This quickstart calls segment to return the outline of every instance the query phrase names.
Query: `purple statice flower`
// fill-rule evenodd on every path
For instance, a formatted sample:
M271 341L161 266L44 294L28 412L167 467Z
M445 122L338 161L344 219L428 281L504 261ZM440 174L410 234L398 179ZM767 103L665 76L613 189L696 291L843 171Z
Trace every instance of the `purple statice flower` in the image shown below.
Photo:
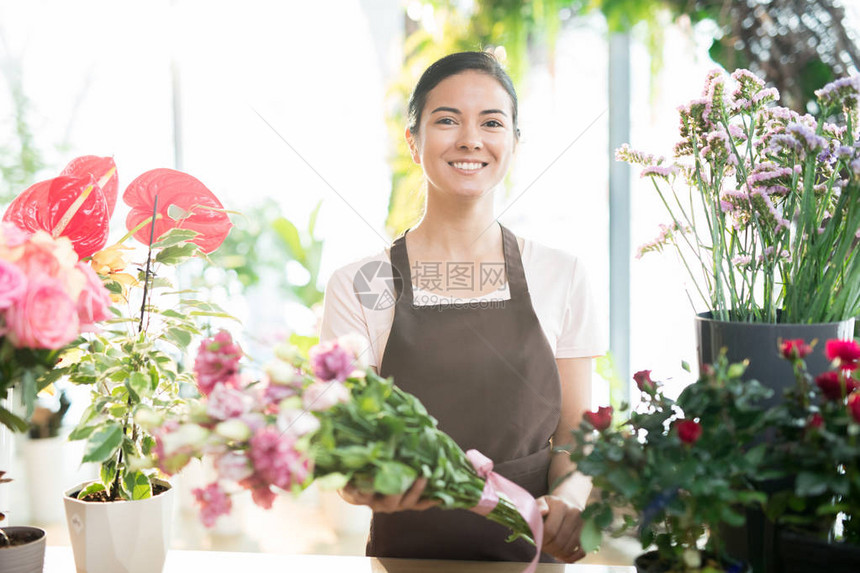
M684 233L689 232L690 228L685 228L673 223L672 225L659 224L660 232L656 238L642 245L637 249L636 258L639 259L645 254L649 252L662 252L664 246L674 241L674 236L676 232Z
M813 127L812 129L803 123L800 122L787 125L786 131L794 136L797 140L803 144L805 148L811 152L817 152L827 146L827 141L822 137L816 134Z
M788 195L790 191L789 188L783 185L777 184L763 187L764 191L769 195L773 196L784 197Z
M354 369L355 361L355 356L345 349L336 341L328 341L317 345L312 348L309 353L310 362L312 371L317 378L324 381L329 381L333 380L342 381L346 379Z
M761 162L755 166L749 175L746 180L747 185L751 187L758 186L765 183L790 180L792 176L793 172L792 168L784 167L772 162Z
M841 78L826 85L822 88L814 92L823 108L827 108L841 105L846 108L856 110L860 93L860 76L853 76L845 78Z
M734 257L731 261L733 265L738 266L742 266L749 265L753 258L749 255L739 255Z
M765 88L752 96L752 102L753 106L758 107L765 104L779 99L779 91L775 88Z
M835 155L838 160L846 161L850 159L854 156L854 147L841 145L835 149Z
M664 166L654 165L644 168L641 173L640 177L654 176L663 178L668 180L669 176L673 175L677 172L677 168L673 165Z
M730 124L728 127L728 131L732 138L742 141L747 141L747 136L744 130L739 126L735 124Z
M662 163L665 159L664 157L646 153L641 151L635 150L626 143L616 150L615 155L616 160L626 162L632 164L639 164L647 166L658 165Z
M715 84L724 84L723 70L719 68L714 68L707 73L702 93L702 97L712 97L715 90Z
M804 149L801 143L792 135L785 133L780 134L774 134L769 139L767 151L773 153L779 154L784 152L797 154L802 157Z
M847 126L840 126L829 122L825 122L822 129L822 133L830 139L841 140L847 130Z
M836 156L829 148L825 148L818 154L817 161L820 164L831 166L835 164L837 160Z
M720 208L722 212L727 213L731 213L731 212L735 211L735 206L730 202L724 200L720 200Z
M860 156L849 163L849 167L853 174L854 178L860 178Z

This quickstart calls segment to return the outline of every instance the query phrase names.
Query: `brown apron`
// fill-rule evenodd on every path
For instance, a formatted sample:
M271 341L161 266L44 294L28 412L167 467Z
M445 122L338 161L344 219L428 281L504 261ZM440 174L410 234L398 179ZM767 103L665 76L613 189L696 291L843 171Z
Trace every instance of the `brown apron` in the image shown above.
M449 434L464 451L475 448L494 461L495 471L522 486L537 498L548 493L549 441L558 424L560 413L560 379L554 356L531 303L516 237L501 225L510 300L487 302L483 308L467 304L456 305L414 306L410 268L404 235L393 242L390 253L392 264L403 279L394 281L398 300L379 374L393 377L398 387L417 396L439 423L439 428ZM405 511L393 513L374 513L366 555L381 557L509 561L530 561L536 550L525 541L505 542L509 530L470 511L433 508L425 511ZM540 561L555 562L549 555L543 554Z

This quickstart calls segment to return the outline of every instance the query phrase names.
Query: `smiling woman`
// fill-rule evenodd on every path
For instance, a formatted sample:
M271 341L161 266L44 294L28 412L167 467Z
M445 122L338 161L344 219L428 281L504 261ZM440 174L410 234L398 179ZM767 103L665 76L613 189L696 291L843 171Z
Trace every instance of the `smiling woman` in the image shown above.
M492 55L480 51L451 54L431 65L418 82L409 103L409 123L405 135L414 161L423 168L427 190L423 219L382 252L336 270L327 286L321 336L322 341L357 332L367 340L368 363L403 389L417 396L442 429L464 449L477 449L495 462L496 471L529 491L537 500L545 521L542 561L575 561L584 556L579 543L582 510L591 484L574 470L565 456L552 456L552 445L563 446L590 402L591 359L604 351L584 269L575 257L516 236L497 221L493 211L493 194L505 177L518 147L517 97L509 77ZM404 494L383 496L348 485L341 494L350 503L369 505L374 511L367 553L374 556L447 559L529 561L534 551L524 540L506 544L506 529L466 510L440 510L421 497L427 480L421 477Z

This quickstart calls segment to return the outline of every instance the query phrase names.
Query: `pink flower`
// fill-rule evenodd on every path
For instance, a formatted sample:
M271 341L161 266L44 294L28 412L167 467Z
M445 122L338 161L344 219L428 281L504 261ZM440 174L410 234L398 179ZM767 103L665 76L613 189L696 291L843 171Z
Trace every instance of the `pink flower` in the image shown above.
M238 451L229 451L215 458L214 463L214 467L221 479L238 482L251 476L253 473L249 458L243 453Z
M195 488L192 492L200 508L200 514L201 522L207 527L213 527L216 521L219 516L229 514L232 508L232 502L230 498L219 486L217 482L210 484L204 488Z
M848 407L849 411L853 418L857 423L860 423L860 393L854 392L849 396L848 401Z
M300 453L295 448L295 440L292 436L282 434L273 428L269 427L257 431L250 441L250 457L256 476L265 484L271 484L283 489L289 489L293 483L302 483L307 476L307 466L304 462Z
M354 368L355 357L345 349L339 345L337 341L329 341L315 346L310 350L309 355L312 370L315 376L324 381L335 380L342 381L346 379Z
M825 396L828 400L837 401L841 400L860 386L857 381L846 377L843 385L843 378L837 371L829 371L821 374L815 378L815 382Z
M76 267L83 273L86 279L86 283L78 298L77 307L79 320L83 331L92 331L96 322L107 320L110 316L109 308L111 304L110 294L99 277L88 264L77 263Z
M611 425L613 410L612 406L606 407L599 407L597 411L589 411L584 413L583 415L588 422L598 431L602 431L606 429Z
M680 439L684 443L690 445L694 444L700 437L702 433L702 428L700 424L692 420L687 420L686 419L677 421L675 425Z
M22 271L30 278L40 275L47 275L51 277L60 277L63 272L74 268L78 261L77 255L70 240L64 236L56 239L44 231L36 231L24 245L24 250L17 262Z
M651 370L642 370L635 373L633 376L639 390L650 393L656 389L656 384L650 379Z
M811 346L805 343L806 342L802 339L783 340L780 348L781 354L788 360L804 359L812 350Z
M26 293L27 279L23 272L14 264L0 259L0 310L6 309L17 303Z
M0 222L0 246L12 249L23 245L32 235L32 233L23 229L12 223L4 221L5 222Z
M29 282L26 292L18 305L13 306L7 311L6 318L9 339L16 348L40 348L59 349L74 340L78 334L79 322L75 303L57 281L48 277L39 277Z
M857 368L860 360L860 345L856 342L852 340L827 340L825 348L825 354L828 359L832 361L838 360L840 369L853 370Z
M302 396L303 400L303 404L306 409L312 411L324 411L339 403L346 402L349 400L350 396L349 390L340 382L336 381L330 382L324 382L318 381L313 383L305 389Z
M241 348L233 341L229 332L222 330L213 337L205 340L200 345L194 366L199 389L203 394L209 396L216 384L220 383L237 388L240 384L238 363L243 354Z
M231 387L218 383L211 391L206 402L206 411L209 416L218 420L225 420L238 417L242 415L249 409L248 399L243 392Z
M264 509L271 509L273 503L276 498L276 494L267 486L264 485L252 488L252 499L256 505Z

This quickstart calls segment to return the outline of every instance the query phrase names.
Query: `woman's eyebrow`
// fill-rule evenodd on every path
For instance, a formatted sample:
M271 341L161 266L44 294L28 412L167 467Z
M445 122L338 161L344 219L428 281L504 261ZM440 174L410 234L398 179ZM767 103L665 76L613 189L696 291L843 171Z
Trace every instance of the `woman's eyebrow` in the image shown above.
M463 113L459 109L450 107L441 106L434 109L431 114L439 112L447 112L454 113L459 115ZM506 117L506 113L504 111L497 109L489 109L487 110L481 111L479 115L484 115L499 114Z

